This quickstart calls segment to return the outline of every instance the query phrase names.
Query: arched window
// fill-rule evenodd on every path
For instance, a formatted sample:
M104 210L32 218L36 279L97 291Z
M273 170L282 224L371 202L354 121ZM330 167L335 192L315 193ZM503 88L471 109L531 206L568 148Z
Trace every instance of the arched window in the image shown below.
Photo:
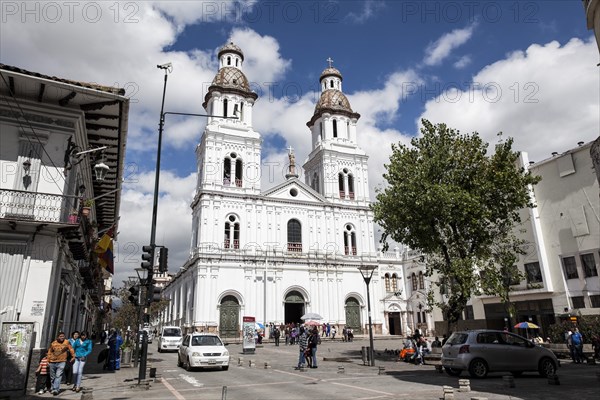
M236 68L238 65L238 60L239 62L238 58L236 58L235 62Z
M343 199L345 199L345 190L344 175L343 173L339 173L338 176L338 182L340 198Z
M223 168L223 185L228 186L230 185L231 181L231 160L228 156L224 159Z
M287 226L288 252L302 252L302 236L301 225L299 221L295 219L288 220Z
M354 179L352 174L348 174L348 194L350 199L352 200L355 198L354 187Z
M235 164L235 183L237 187L242 187L243 168L243 164L241 159L237 158Z
M424 289L424 276L422 271L419 272L418 281L419 285L419 289Z
M412 290L415 291L417 290L417 277L415 273L413 272L411 276L412 286Z
M397 283L398 279L397 274L393 273L391 277L391 291L393 292L397 292L398 287Z
M385 284L385 288L386 292L390 292L391 291L390 282L390 276L387 272L384 277Z
M227 58L227 65L231 65L231 58L229 55Z
M344 243L345 255L357 255L356 237L356 233L354 227L350 224L346 224L344 232Z
M228 116L228 100L226 99L224 99L223 106L223 116L226 117Z
M331 80L330 81L330 87L333 88L334 87L334 83L333 79Z
M244 103L242 102L240 102L240 107L239 120L242 121L244 120Z
M317 173L316 171L313 175L312 183L311 186L316 192L320 192L319 182L319 178Z
M337 120L335 119L333 119L333 137L336 138L338 137L337 126Z
M238 219L235 215L229 215L225 221L224 232L224 249L239 249L240 243L240 223Z

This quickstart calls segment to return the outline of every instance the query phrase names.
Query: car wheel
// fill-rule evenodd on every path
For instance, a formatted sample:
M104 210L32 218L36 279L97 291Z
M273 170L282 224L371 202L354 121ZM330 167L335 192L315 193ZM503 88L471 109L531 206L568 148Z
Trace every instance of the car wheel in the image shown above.
M229 368L228 364L227 366L222 366L222 369L223 371L227 371Z
M556 371L556 367L553 361L549 358L544 358L540 361L539 366L539 373L542 377L546 377L554 375Z
M181 367L180 368L184 365L183 364L180 359L180 357L178 354L177 359L177 367Z
M451 376L459 376L462 372L462 370L458 369L456 369L452 368L446 367L444 368L447 374Z
M488 372L488 368L487 364L484 360L480 359L475 359L470 363L469 368L469 372L472 378L484 378L486 377Z
M188 357L187 362L185 366L186 371L191 372L192 370L191 363Z

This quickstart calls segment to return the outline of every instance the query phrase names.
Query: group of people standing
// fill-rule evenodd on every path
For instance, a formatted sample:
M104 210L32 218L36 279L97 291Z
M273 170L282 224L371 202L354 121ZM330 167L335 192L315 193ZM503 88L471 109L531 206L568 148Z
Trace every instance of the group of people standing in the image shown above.
M88 337L88 332L84 332L74 331L68 341L64 332L59 332L56 339L50 345L46 354L43 355L36 371L37 376L36 391L39 395L48 391L58 396L64 373L68 385L72 384L72 390L76 392L81 391L81 382L84 368L87 358L90 354L93 346L92 341Z
M316 327L310 330L300 325L299 330L298 342L299 348L299 360L296 369L304 368L305 361L309 368L318 368L317 361L317 349L321 341L318 330Z

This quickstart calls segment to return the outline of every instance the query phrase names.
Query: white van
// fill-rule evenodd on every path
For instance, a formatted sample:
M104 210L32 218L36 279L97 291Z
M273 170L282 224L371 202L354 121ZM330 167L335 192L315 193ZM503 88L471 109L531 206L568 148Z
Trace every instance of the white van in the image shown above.
M158 352L169 351L177 351L179 348L183 340L181 328L176 326L163 326L160 332L160 335L158 339Z

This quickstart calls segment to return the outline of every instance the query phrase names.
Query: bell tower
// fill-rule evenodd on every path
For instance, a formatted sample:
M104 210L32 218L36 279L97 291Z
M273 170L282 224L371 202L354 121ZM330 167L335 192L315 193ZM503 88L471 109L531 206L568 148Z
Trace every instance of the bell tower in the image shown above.
M197 193L204 190L234 192L241 192L249 194L260 194L261 139L259 133L254 130L252 124L253 105L258 96L251 89L247 78L242 70L244 55L241 49L233 43L228 43L218 50L219 68L204 98L203 106L210 116L200 143L196 148L198 171Z
M367 205L370 201L368 182L368 155L357 145L357 133L356 124L361 115L353 111L347 98L342 91L342 85L343 77L339 70L332 66L332 61L330 57L327 61L329 65L320 75L321 96L315 108L313 116L306 124L310 130L312 141L312 151L303 167L306 173L306 183L329 200L336 203Z

